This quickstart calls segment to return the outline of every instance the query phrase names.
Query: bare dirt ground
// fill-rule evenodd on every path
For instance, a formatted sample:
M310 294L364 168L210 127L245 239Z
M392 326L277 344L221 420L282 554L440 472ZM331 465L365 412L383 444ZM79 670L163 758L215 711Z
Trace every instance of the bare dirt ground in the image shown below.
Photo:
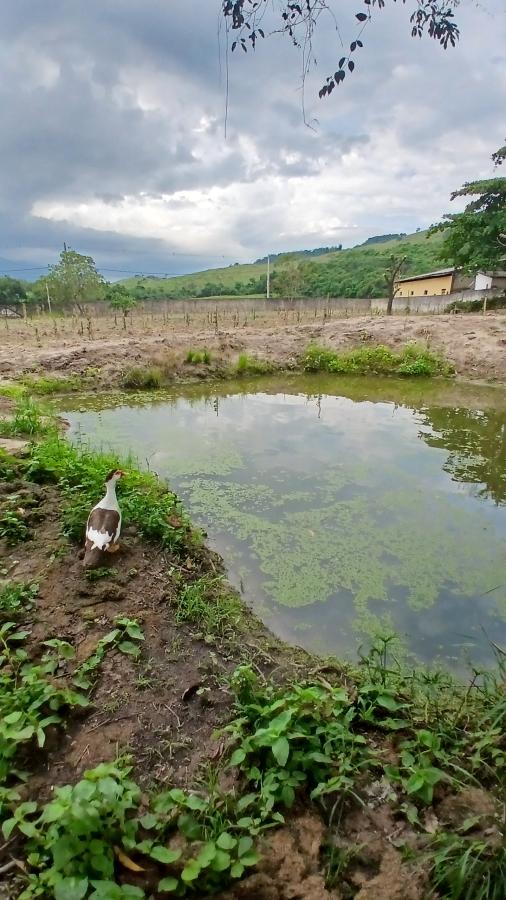
M87 374L98 377L104 386L116 386L125 370L133 366L159 365L166 377L185 377L205 374L184 361L188 350L208 348L212 355L212 365L204 368L206 375L223 373L244 352L265 360L280 368L296 368L301 353L309 343L316 343L344 350L367 344L384 344L396 348L412 341L425 344L442 353L454 364L457 374L469 378L506 382L506 311L481 315L371 316L352 318L329 318L325 310L279 310L255 316L254 312L241 313L239 304L237 311L187 315L165 313L147 316L137 311L124 325L122 317L105 315L87 319L38 317L27 321L7 319L0 323L0 378L8 379L23 373L50 373L54 375Z

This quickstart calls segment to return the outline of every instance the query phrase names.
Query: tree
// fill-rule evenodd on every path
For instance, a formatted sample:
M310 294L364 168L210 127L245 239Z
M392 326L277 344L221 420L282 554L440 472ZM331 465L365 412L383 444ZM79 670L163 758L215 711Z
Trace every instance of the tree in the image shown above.
M387 268L384 273L384 278L388 293L387 310L387 315L392 315L393 302L398 290L396 283L405 268L407 256L400 257L392 255Z
M130 294L126 287L121 284L115 284L109 286L105 295L105 299L114 311L121 311L123 315L123 326L126 331L126 322L128 313L137 305L137 298Z
M61 252L58 264L51 266L49 273L45 280L52 298L60 305L65 306L75 304L82 315L84 311L83 304L103 297L103 278L96 269L95 263L92 257L79 254L76 250L66 248Z
M303 82L312 64L316 63L313 47L313 39L317 30L324 31L327 24L340 38L339 19L339 6L343 11L348 5L348 0L286 0L222 0L222 8L227 30L236 33L231 47L232 51L241 48L245 53L249 48L254 49L258 40L267 37L263 27L265 14L271 9L274 17L273 28L266 34L283 33L301 53ZM450 45L454 46L459 37L458 27L454 20L453 9L459 6L460 0L401 0L413 10L410 19L412 36L421 38L425 33L440 43L445 50ZM356 5L363 8L355 13L356 26L348 49L344 51L342 41L336 59L335 71L326 78L319 92L320 98L328 96L355 69L357 56L364 45L364 32L373 20L374 13L384 8L387 2L396 2L396 0L356 0Z
M441 258L471 274L475 274L479 270L493 270L497 268L503 268L506 261L506 177L497 177L489 179L466 183L458 190L452 193L451 200L460 197L473 197L462 213L445 215L443 221L431 227L429 234L439 231L445 231L445 236L441 251ZM506 145L493 154L492 158L496 166L500 165L506 157Z
M19 280L6 276L0 277L0 310L9 312L19 316L26 313L27 294L24 285Z
M288 255L280 259L281 267L275 269L272 278L272 285L273 291L277 296L292 300L296 298L304 295L307 287L307 279L308 273L307 264L292 256Z

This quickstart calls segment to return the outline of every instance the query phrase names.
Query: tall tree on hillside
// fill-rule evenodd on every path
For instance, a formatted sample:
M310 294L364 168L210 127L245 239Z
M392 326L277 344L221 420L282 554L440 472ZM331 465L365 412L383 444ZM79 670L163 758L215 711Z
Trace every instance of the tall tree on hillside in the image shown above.
M472 197L462 213L445 215L443 221L429 229L429 234L439 231L445 231L445 236L441 251L441 258L472 274L480 270L506 269L506 176L466 183L458 190L452 193L451 200L460 197ZM506 159L506 144L493 154L492 159L497 167Z
M96 268L95 263L92 257L83 255L72 249L65 248L61 253L59 263L50 267L49 275L44 279L48 286L52 299L59 305L64 306L75 304L82 315L84 311L83 303L99 299L103 296L103 278Z
M284 34L301 53L303 82L312 64L316 63L313 41L316 33L331 29L336 35L336 62L332 72L327 76L319 92L320 97L326 97L353 72L366 38L368 28L374 17L389 2L394 4L397 0L355 0L354 25L349 44L345 45L341 36L339 16L349 10L349 0L269 0L222 0L222 8L227 30L233 32L232 51L241 48L245 53L249 48L254 49L258 40L273 34ZM460 0L402 0L410 9L411 36L420 38L425 34L434 39L446 50L449 45L455 46L460 34L452 12L460 5ZM265 15L269 12L274 18L267 34Z
M387 315L391 315L393 308L393 302L398 290L396 283L399 278L405 270L407 257L405 256L400 257L393 255L390 258L389 263L384 273L384 281L388 291L387 310Z
M287 255L281 258L279 267L277 266L273 273L271 281L273 291L276 296L291 300L305 295L307 284L308 273L307 264L302 261L295 256Z

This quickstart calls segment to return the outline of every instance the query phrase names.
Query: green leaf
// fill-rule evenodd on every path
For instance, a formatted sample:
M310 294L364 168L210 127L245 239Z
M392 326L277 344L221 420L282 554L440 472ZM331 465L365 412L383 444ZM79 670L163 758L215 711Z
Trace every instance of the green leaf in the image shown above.
M186 801L186 805L189 809L201 811L205 810L208 806L208 802L195 794L190 794Z
M415 793L419 791L424 787L425 781L423 776L419 773L414 773L408 780L406 784L406 790L408 794Z
M275 758L278 764L283 767L285 766L288 759L289 753L289 744L288 740L284 737L279 737L272 746L272 751Z
M376 701L378 705L390 711L395 711L402 708L403 704L398 703L392 695L387 693L382 693L377 696Z
M139 819L140 824L144 829L149 830L155 827L158 823L158 819L155 815L151 813L147 813Z
M254 851L244 855L240 859L241 864L246 867L247 866L252 866L257 864L259 860L259 855Z
M151 858L155 859L157 861L168 865L174 862L180 858L181 854L181 850L171 850L160 845L156 845L151 850L149 854Z
M17 824L17 820L13 817L5 820L2 824L2 831L4 839L8 840L13 830Z
M216 846L214 842L208 842L200 851L196 859L198 864L202 868L208 867L216 855Z
M69 877L61 880L55 885L54 896L55 900L82 900L86 895L88 891L89 882L87 878L79 879L75 877Z
M285 730L293 715L293 710L289 709L281 713L276 717L269 722L269 730L275 732L279 732Z
M22 711L16 711L11 713L3 718L4 724L15 724L21 719L23 715Z
M216 846L223 850L230 850L234 848L238 841L227 832L222 832L216 841Z
M229 762L229 766L236 766L241 764L246 758L246 752L241 748L237 748L234 752L231 757Z
M253 846L253 842L252 837L246 836L239 839L238 848L238 856L241 857L245 854L249 852Z
M446 774L441 770L435 767L428 767L423 770L424 778L425 782L431 785L434 785L440 781L446 779Z
M230 874L232 878L240 878L244 871L244 867L241 862L237 862L231 867Z
M19 731L15 731L10 734L10 738L18 742L26 741L33 737L35 730L34 726L27 726Z
M181 878L185 883L193 881L197 879L201 871L201 867L195 859L191 859L185 866L181 874Z
M118 649L123 653L128 655L137 656L140 654L140 650L138 646L134 644L130 641L123 641L118 645Z
M178 880L173 877L166 877L161 880L158 885L158 892L172 892L177 890L178 884Z
M213 871L219 872L224 871L230 867L231 863L231 859L229 854L221 849L217 849L216 855L211 864Z
M291 808L294 802L295 798L295 792L293 788L289 785L285 784L282 789L281 794L281 798L284 804L289 808Z

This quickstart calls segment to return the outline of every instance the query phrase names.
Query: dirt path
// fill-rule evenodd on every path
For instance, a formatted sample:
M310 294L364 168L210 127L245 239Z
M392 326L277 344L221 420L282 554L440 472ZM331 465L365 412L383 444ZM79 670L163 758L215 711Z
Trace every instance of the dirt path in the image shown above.
M22 373L32 372L62 375L91 373L106 386L116 385L122 372L135 365L158 365L168 377L187 376L192 369L185 362L187 351L206 347L212 352L213 362L206 372L217 373L235 361L242 352L267 360L278 368L295 367L302 351L310 342L341 349L379 343L398 348L410 341L426 344L442 353L454 363L457 374L471 378L506 382L506 313L492 313L488 315L373 316L343 319L307 319L297 322L292 311L281 317L278 313L255 318L225 318L216 325L202 316L187 321L181 316L135 316L125 332L121 324L106 316L91 320L85 328L81 319L43 319L2 323L0 329L0 377L8 379Z

